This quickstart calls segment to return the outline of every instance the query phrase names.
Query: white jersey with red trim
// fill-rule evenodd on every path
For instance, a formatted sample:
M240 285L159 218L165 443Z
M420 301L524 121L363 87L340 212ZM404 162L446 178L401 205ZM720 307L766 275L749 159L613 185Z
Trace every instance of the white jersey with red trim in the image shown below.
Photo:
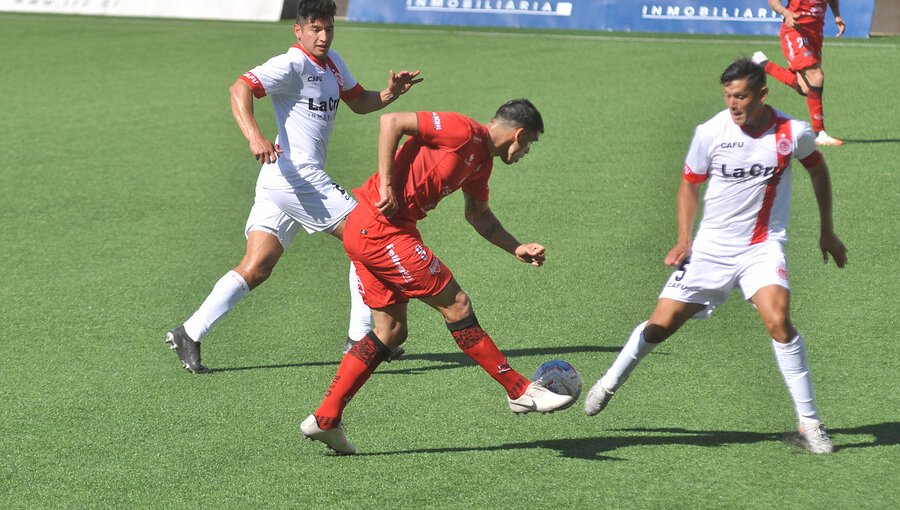
M784 113L769 109L773 114L771 124L758 133L749 133L733 122L730 112L726 109L697 127L683 168L683 178L691 183L709 182L704 198L703 216L694 243L724 249L744 247L768 240L786 241L786 229L790 212L791 185L790 158L804 159L818 154L814 135L808 123L790 118Z
M291 189L301 191L312 191L321 186L330 184L332 180L324 171L328 143L339 104L341 99L351 100L359 96L363 91L340 56L335 51L329 51L327 60L323 62L306 52L299 44L294 44L286 53L274 57L244 74L241 78L250 85L255 97L270 96L278 125L277 143L284 152L274 164L264 164L256 185L270 189Z

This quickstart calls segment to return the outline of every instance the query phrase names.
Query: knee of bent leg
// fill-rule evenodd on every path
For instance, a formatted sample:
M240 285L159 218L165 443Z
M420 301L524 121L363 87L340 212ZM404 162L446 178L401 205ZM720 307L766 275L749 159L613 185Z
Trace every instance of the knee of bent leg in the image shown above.
M648 322L643 331L644 342L657 344L662 342L672 335L672 329L661 325Z
M794 329L786 310L779 309L768 312L763 319L764 325L772 337L776 341L784 343L788 342L794 333Z
M462 320L474 314L472 303L468 295L460 289L456 294L452 303L448 306L444 307L441 311L447 323L454 323Z
M246 264L242 263L236 270L245 280L251 289L255 288L266 280L271 276L274 266L266 264Z

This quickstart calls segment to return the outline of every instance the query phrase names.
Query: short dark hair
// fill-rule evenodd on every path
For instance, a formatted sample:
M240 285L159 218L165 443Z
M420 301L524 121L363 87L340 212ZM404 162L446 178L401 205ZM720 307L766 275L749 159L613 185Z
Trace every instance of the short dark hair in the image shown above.
M535 132L544 133L544 127L542 117L540 113L534 105L528 99L515 99L507 102L499 107L493 119L502 120Z
M719 79L722 85L735 80L746 79L748 87L752 90L758 91L766 86L766 74L764 68L748 58L739 58L726 68Z
M307 19L314 20L334 18L336 11L336 3L332 0L299 0L297 6L297 19L296 24L300 24Z

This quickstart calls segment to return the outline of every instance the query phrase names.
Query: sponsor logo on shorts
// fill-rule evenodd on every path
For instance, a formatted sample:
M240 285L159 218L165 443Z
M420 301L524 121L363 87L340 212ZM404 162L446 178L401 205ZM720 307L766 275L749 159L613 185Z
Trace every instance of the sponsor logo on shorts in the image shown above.
M401 276L405 282L409 282L413 281L413 277L409 272L402 264L401 258L396 252L393 243L390 244L385 247L389 257L396 267Z
M415 245L414 250L419 257L424 261L426 261L428 257L427 253L423 246L421 245Z
M783 280L788 280L788 275L785 267L783 266L779 266L776 270L777 273L779 277Z
M441 120L439 116L436 112L432 112L432 119L434 127L436 131L440 131L441 129Z
M364 295L365 291L364 286L359 276L356 277L357 283L357 289L360 294Z

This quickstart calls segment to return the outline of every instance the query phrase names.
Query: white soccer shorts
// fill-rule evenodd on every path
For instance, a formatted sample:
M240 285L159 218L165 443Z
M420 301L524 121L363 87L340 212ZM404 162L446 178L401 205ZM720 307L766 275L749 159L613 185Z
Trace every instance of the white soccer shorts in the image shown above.
M705 250L703 246L694 246L690 260L675 270L662 290L659 297L689 303L704 304L706 308L692 317L696 319L707 319L716 307L726 301L736 285L740 287L745 299L749 300L761 288L771 285L779 285L789 290L786 260L782 242L771 240L736 251L725 253Z
M245 235L252 231L267 232L277 236L283 248L286 250L301 227L311 234L317 232L331 232L350 213L357 203L351 195L336 183L332 182L316 191L300 193L294 190L279 190L257 187L255 199L245 227Z

